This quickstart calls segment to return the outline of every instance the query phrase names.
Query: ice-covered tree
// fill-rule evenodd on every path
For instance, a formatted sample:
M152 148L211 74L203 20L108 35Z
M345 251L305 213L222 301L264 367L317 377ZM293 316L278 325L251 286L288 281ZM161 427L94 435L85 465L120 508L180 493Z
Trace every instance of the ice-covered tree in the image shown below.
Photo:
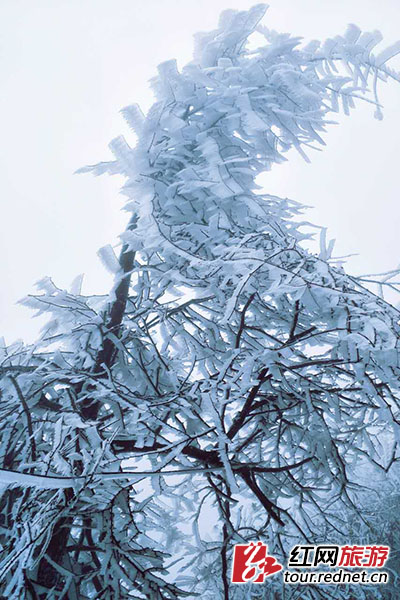
M125 175L126 210L130 217L118 259L110 246L101 250L102 259L115 274L115 285L108 297L82 295L78 278L70 292L57 288L49 278L40 282L41 293L24 301L50 319L37 345L3 347L1 361L0 576L2 595L11 599L148 598L156 600L186 597L217 598L279 598L278 578L252 596L252 587L228 584L232 544L249 539L266 539L271 552L283 558L296 540L321 541L326 530L343 536L350 511L358 512L359 469L367 464L386 470L398 460L399 422L399 311L372 290L367 281L347 275L322 233L319 255L306 249L311 230L301 218L302 207L295 202L266 194L257 186L257 176L283 160L285 153L293 147L306 158L307 149L319 144L333 112L348 112L360 98L371 103L378 118L382 116L376 88L381 81L400 78L386 63L400 50L399 45L375 51L380 35L349 26L344 36L304 45L300 38L274 32L259 23L266 6L260 4L245 12L225 11L216 30L196 37L194 60L179 71L174 60L162 64L153 83L156 100L146 116L135 104L122 110L137 139L131 145L121 136L110 144L116 159L85 170ZM302 597L323 595L323 591L309 588ZM380 283L397 287L387 275Z

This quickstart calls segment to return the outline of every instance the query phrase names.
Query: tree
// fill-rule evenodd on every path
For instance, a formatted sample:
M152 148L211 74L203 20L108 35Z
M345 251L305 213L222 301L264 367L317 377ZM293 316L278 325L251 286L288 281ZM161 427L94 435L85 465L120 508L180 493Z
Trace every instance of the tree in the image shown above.
M232 544L249 539L267 539L271 551L283 558L296 540L317 541L325 529L341 534L349 511L357 513L358 465L369 461L385 469L380 460L383 435L394 465L398 460L399 412L399 311L370 289L371 282L346 274L322 231L320 255L311 254L303 243L311 237L307 224L298 219L303 209L298 203L259 192L255 177L285 159L283 154L293 147L306 158L305 148L320 144L330 113L353 108L355 99L367 99L381 118L377 82L400 78L386 63L400 51L399 43L374 55L380 36L350 26L344 36L302 46L299 38L277 33L259 24L266 6L258 5L245 12L225 11L216 30L196 37L195 60L179 72L174 61L163 62L153 83L157 100L145 117L135 104L122 112L138 138L133 149L122 136L110 144L116 160L84 169L96 173L124 174L129 219L118 260L110 246L101 250L102 259L115 274L115 285L108 297L81 295L79 278L70 292L57 288L49 278L40 282L41 294L28 297L24 303L51 317L42 337L33 347L16 344L3 350L1 366L1 546L0 577L4 598L173 599L183 597L222 598L277 597L276 581L261 592L229 585L229 564ZM325 592L311 588L302 597L324 596ZM249 42L255 33L264 40L260 48ZM387 276L380 280L381 287L398 285Z

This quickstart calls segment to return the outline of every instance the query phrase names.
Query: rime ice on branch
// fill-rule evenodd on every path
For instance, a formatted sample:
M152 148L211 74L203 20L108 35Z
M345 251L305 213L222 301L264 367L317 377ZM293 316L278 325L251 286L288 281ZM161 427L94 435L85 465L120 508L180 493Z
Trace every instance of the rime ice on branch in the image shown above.
M126 210L131 214L119 261L108 247L100 253L117 278L109 298L83 296L78 289L69 294L43 279L42 294L24 301L52 318L37 346L5 348L0 370L2 434L0 481L3 485L0 576L5 596L15 600L30 592L41 598L173 598L200 593L202 598L244 598L244 589L230 589L228 568L232 544L257 537L268 540L270 551L282 555L296 539L316 541L324 530L345 535L343 515L357 509L356 485L359 470L369 464L386 470L398 460L399 418L399 312L337 266L323 237L319 256L306 251L301 242L309 236L296 218L303 208L298 203L259 192L255 177L281 161L292 146L303 155L319 143L333 112L352 109L356 98L371 102L380 118L377 83L400 78L386 63L400 50L400 45L374 52L381 37L350 26L344 36L303 45L300 39L271 31L259 23L266 6L258 5L246 12L224 11L217 30L196 36L195 59L179 72L174 60L162 64L153 84L157 100L145 117L135 104L122 110L138 139L132 149L122 136L110 144L116 160L84 169L125 175ZM202 531L205 515L216 524L207 539ZM167 567L180 557L179 577ZM382 459L383 435L391 458ZM255 31L262 46L247 43Z

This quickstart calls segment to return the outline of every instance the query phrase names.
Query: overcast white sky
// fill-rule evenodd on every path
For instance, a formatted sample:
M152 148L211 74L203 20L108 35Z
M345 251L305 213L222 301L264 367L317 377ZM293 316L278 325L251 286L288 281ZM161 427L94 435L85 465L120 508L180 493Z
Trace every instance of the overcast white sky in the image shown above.
M85 273L84 293L107 293L111 282L95 254L98 248L108 243L115 244L127 218L120 210L122 199L118 194L121 179L72 174L80 166L111 158L107 145L114 136L129 133L118 110L135 101L147 108L152 99L148 84L159 62L176 57L180 66L191 59L193 32L215 28L220 11L226 8L248 8L254 3L249 0L0 0L0 79L2 90L0 101L0 200L1 204L0 237L0 332L8 343L20 337L32 342L41 324L31 318L31 312L15 304L19 298L33 292L36 280L48 275L61 287L67 287L77 274ZM362 106L330 130L325 139L328 145L321 153L313 153L311 166L292 154L285 165L278 166L263 178L266 192L286 196L315 207L307 216L312 222L328 226L328 236L337 238L336 254L360 253L349 261L348 270L355 272L384 271L400 263L399 203L400 85L392 83L381 88L385 118L383 122L375 121L372 107ZM400 0L272 0L265 22L271 28L303 36L306 40L321 39L343 32L348 23L353 22L365 30L380 29L387 45L400 38Z

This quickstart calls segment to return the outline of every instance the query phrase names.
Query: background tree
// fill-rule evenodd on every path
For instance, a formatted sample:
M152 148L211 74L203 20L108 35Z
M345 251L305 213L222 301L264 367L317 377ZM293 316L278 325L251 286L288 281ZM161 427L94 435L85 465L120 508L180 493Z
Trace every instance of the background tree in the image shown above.
M229 585L230 552L234 543L257 538L267 540L271 552L283 558L298 539L316 543L326 531L345 536L350 512L361 517L357 497L365 462L387 471L398 461L399 411L399 311L369 289L369 281L347 275L321 232L320 254L311 254L304 243L312 237L309 224L301 220L301 205L260 192L255 179L293 147L307 159L305 149L323 143L321 136L332 112L350 110L358 97L372 103L380 119L377 82L399 76L386 65L400 49L400 44L374 54L379 37L350 26L344 36L302 46L299 39L272 31L259 24L266 7L260 4L245 12L225 11L216 30L196 37L195 60L179 72L174 60L162 64L153 83L157 100L145 117L135 104L122 110L137 137L134 148L121 137L110 143L116 160L85 169L97 173L124 174L129 218L118 260L110 246L99 253L116 278L110 297L83 296L78 279L69 293L56 287L48 278L41 282L41 294L27 298L24 303L51 316L39 343L28 347L17 344L3 350L1 369L1 540L0 580L5 598L132 598L171 599L199 594L203 598L279 597L279 578L261 591ZM329 596L329 592L309 587L301 597ZM378 282L396 290L392 272ZM390 464L381 463L382 447L389 448Z

